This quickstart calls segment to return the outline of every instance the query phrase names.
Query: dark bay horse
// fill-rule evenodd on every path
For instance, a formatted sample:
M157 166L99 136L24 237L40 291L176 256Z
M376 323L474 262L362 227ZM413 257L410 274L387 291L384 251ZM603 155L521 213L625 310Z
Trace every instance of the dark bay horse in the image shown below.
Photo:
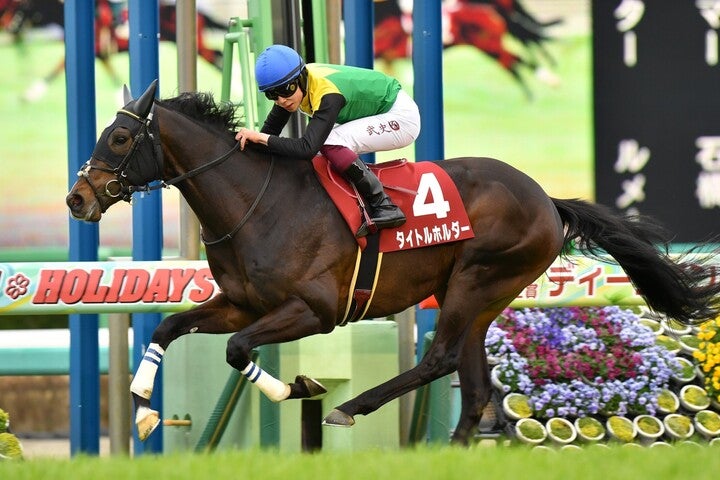
M156 368L170 343L186 333L231 334L226 351L227 363L244 373L273 401L312 397L325 391L319 383L302 375L287 385L252 364L249 352L259 345L286 342L333 330L344 315L357 252L357 241L321 186L309 161L273 157L261 148L239 150L233 136L237 126L233 106L217 105L209 94L189 93L163 100L155 100L155 82L137 99L130 100L104 132L65 200L74 218L97 223L110 206L147 187L154 179L178 187L200 220L210 268L222 292L201 306L167 317L156 329L132 385L139 436L144 440L159 422L159 413L149 408ZM582 201L552 199L528 176L499 160L469 157L438 161L457 185L476 236L472 239L430 247L385 254L373 300L365 318L383 317L401 311L434 294L441 307L434 341L419 365L333 409L323 421L327 425L352 426L356 415L367 415L393 399L457 369L461 383L462 411L452 440L464 444L471 439L491 392L484 340L489 325L527 285L536 280L569 246L592 255L608 253L622 266L651 308L688 324L717 316L720 284L714 280L715 264L672 259L656 247L664 241L663 233L653 222L617 216L603 207Z

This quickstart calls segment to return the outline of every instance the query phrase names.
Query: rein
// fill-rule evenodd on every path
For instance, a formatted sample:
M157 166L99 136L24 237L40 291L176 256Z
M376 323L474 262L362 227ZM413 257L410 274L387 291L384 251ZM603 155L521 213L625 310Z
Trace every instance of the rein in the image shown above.
M148 192L162 188L168 188L180 182L193 177L219 165L225 161L240 148L240 142L236 142L230 150L213 160L167 181L162 180L156 185L132 185L127 183L127 174L126 169L146 138L150 138L153 143L152 156L161 173L164 160L158 134L151 131L152 119L152 112L145 120L131 112L121 109L117 113L127 115L141 124L140 131L134 138L131 147L118 166L114 168L109 168L89 163L93 159L87 161L77 173L78 177L83 177L89 184L98 202L102 205L99 197L89 178L90 170L95 169L113 174L117 177L105 185L105 195L114 198L122 196L122 200L130 202L133 192ZM267 175L259 192L249 209L237 225L227 234L215 240L209 241L204 238L201 231L200 237L205 246L212 246L231 239L244 225L254 212L269 186L275 163L273 156L271 160ZM118 184L117 193L113 193L110 184Z
M226 160L235 152L239 149L241 143L237 142L229 151L210 162L169 180L167 182L163 181L154 188L167 188L188 178L193 177L210 169L220 164ZM153 189L153 186L148 188Z
M204 245L208 246L212 246L231 239L241 229L251 216L253 214L261 199L264 195L269 185L273 170L275 161L274 157L271 157L270 165L264 182L256 198L246 213L237 225L227 234L215 240L211 241L206 240L202 233L200 234L200 238Z

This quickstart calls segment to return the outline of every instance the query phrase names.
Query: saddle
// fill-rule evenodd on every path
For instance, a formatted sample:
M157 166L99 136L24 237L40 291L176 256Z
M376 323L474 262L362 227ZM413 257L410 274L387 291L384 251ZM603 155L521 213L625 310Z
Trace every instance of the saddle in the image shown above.
M470 224L465 207L454 183L447 173L435 162L408 162L405 158L389 162L368 165L369 169L379 178L386 192L407 217L406 223L396 228L383 229L379 231L379 252L389 252L419 248L474 238L474 233ZM353 233L357 231L364 220L363 205L349 182L333 169L325 157L318 155L312 160L318 178ZM363 250L368 243L365 236L355 239Z

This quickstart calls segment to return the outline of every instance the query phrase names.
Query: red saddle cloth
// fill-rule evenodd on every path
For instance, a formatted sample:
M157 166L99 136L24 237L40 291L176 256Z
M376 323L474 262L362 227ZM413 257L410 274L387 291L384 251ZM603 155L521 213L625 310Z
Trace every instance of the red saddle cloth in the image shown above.
M447 173L433 162L409 162L403 159L367 166L377 175L395 204L399 206L407 218L407 222L400 227L380 230L380 252L388 252L418 248L469 239L475 237L464 206L455 185ZM328 161L320 154L313 158L313 164L320 181L327 191L354 234L363 222L355 192L351 185L341 175L334 171ZM367 242L364 237L356 239L363 250Z

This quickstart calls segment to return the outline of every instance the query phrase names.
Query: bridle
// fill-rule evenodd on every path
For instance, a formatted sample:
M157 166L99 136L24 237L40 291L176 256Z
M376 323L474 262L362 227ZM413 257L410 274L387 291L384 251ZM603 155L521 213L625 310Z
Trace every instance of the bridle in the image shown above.
M137 132L134 136L132 145L118 165L112 168L90 163L93 159L99 160L93 155L76 174L85 179L101 208L103 204L98 193L92 184L89 177L90 171L94 169L113 174L115 178L107 181L103 194L114 199L119 197L130 204L133 192L148 192L162 188L169 188L173 185L204 172L222 163L240 148L240 142L236 142L231 149L217 158L207 163L178 176L166 181L162 180L150 186L151 181L158 179L163 169L164 158L158 132L153 130L153 115L152 110L144 120L134 113L121 108L117 113L128 116L140 124ZM144 153L150 149L150 155L155 165L156 173L152 179L145 180L145 184L138 185L131 182L128 177L128 167L134 156L140 152ZM271 162L264 182L259 193L242 219L229 233L213 241L207 241L201 233L200 238L205 245L210 246L229 240L237 233L252 215L268 187L274 168L274 157L271 157ZM147 143L145 139L150 139L152 143Z
M151 130L153 116L152 112L144 119L126 109L121 109L116 113L125 115L139 123L138 131L134 136L132 145L118 165L113 168L91 163L93 159L98 160L94 155L89 159L77 173L77 176L85 179L91 188L97 200L103 205L89 178L90 171L94 169L115 175L115 178L107 181L103 194L114 199L120 197L124 201L130 203L132 194L136 192L147 192L172 185L164 182L150 186L149 182L142 185L134 185L129 181L127 170L130 162L142 146L146 151L148 144L144 141L149 138L152 142L151 156L156 166L157 177L159 177L163 164L163 156L158 134Z

